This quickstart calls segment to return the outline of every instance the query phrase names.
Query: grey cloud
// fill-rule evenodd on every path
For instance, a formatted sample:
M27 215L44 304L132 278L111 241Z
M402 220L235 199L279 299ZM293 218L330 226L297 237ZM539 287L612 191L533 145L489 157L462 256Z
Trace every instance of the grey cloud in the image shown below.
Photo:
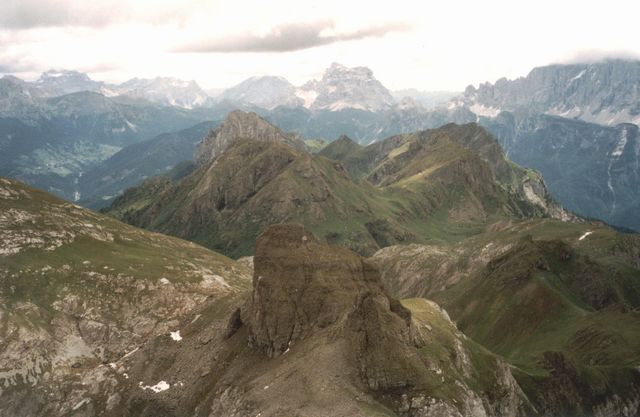
M186 45L177 49L176 52L197 52L201 53L210 52L230 53L235 52L285 52L301 50L344 41L358 40L373 37L380 37L392 32L408 31L410 26L400 23L392 23L364 28L356 31L332 35L322 35L323 30L333 29L333 24L330 20L311 23L294 23L282 25L273 29L267 34L263 36L245 35L232 36L218 39L198 42Z
M119 15L118 7L109 7L116 5L107 1L102 3L92 1L44 0L4 0L0 17L0 27L11 29L25 29L37 27L64 26L80 26L103 25L108 23Z
M616 59L629 60L636 60L640 59L640 53L626 50L605 50L593 49L591 50L583 50L576 53L559 62L563 64L587 64L599 62L606 60Z
M37 66L30 62L23 59L8 59L5 57L0 57L0 73L5 74L15 74L29 72L36 70Z

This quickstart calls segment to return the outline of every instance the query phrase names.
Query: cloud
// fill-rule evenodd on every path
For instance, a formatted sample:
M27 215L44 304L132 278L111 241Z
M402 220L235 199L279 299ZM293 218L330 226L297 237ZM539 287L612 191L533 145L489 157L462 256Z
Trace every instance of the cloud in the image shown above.
M118 9L114 1L93 2L89 1L84 2L41 0L4 0L0 17L0 26L11 29L24 29L38 27L63 26L97 26L107 24L119 14Z
M294 23L284 24L276 27L266 34L261 36L251 35L239 35L211 40L200 41L179 47L175 52L195 52L199 53L216 52L224 53L243 52L283 52L296 51L346 41L358 40L373 37L381 37L392 32L409 31L410 27L406 24L400 23L391 23L363 28L355 31L342 33L333 33L334 25L332 21L320 21L311 23Z
M34 63L28 60L23 58L17 59L13 59L6 57L0 56L0 73L5 74L16 74L34 71L37 67Z
M612 50L590 49L588 50L582 50L575 53L560 61L561 64L588 64L600 62L608 60L618 59L623 60L636 60L640 59L640 53L628 50Z
M130 21L140 21L155 24L160 24L172 22L182 22L191 11L197 0L139 0L132 2L125 0L2 0L3 4L0 10L0 29L12 29L16 30L47 27L101 27L114 23Z

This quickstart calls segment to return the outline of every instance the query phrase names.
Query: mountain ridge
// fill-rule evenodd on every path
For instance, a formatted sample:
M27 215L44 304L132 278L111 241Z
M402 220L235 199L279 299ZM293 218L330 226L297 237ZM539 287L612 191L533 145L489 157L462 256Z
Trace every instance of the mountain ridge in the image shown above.
M460 238L499 217L554 216L569 220L573 218L550 199L539 176L508 164L495 140L476 125L454 126L390 138L364 149L364 163L354 163L360 156L338 160L334 150L340 143L350 143L347 137L326 147L317 155L312 155L286 142L279 129L269 125L257 115L234 113L229 116L233 122L254 120L261 128L248 130L259 135L252 139L227 137L221 142L226 148L219 153L218 132L201 142L208 150L200 161L199 169L180 180L150 183L126 191L106 212L133 224L191 239L235 256L250 254L254 238L268 223L301 222L329 242L344 244L361 253L369 253L394 242L419 241L428 237L433 226L444 240L449 227L460 228ZM351 152L361 152L361 145L350 144ZM352 170L358 165L365 168L359 175ZM368 152L375 163L367 165Z

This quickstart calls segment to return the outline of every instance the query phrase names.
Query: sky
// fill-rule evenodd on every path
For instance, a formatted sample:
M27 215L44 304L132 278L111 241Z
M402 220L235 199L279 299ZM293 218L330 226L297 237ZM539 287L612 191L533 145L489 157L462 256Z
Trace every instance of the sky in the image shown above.
M396 0L383 2L351 0L304 1L300 0L135 0L0 0L0 74L13 74L30 81L49 69L72 69L87 72L94 79L120 83L134 77L170 76L197 81L203 88L222 88L232 86L251 76L280 75L299 85L322 74L331 63L369 67L383 84L391 89L414 88L431 91L462 91L467 85L525 76L533 67L556 63L590 62L605 58L640 58L637 26L640 4L637 0L609 0L605 2L564 0L484 0L480 1L442 0Z

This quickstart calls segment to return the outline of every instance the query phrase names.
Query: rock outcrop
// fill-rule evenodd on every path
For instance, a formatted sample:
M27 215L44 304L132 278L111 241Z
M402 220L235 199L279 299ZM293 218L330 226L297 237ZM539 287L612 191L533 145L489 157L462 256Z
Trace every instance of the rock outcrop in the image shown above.
M375 265L345 248L323 244L301 225L274 225L257 238L254 265L253 292L242 313L242 323L246 325L249 343L270 358L280 357L294 349L324 350L336 343L344 343L346 347L342 352L357 377L356 386L402 416L425 416L438 415L436 410L445 409L461 415L494 415L519 416L527 407L526 400L505 363L494 359L496 372L488 377L491 389L469 389L474 358L460 339L448 347L456 352L453 367L455 374L449 376L461 401L458 405L450 398L432 398L433 374L441 384L446 381L436 355L425 355L421 349L435 343L434 336L425 334L419 327L433 329L424 323L424 317L413 319L411 311L386 293ZM455 329L444 312L436 304L425 301L426 305L418 302L420 312L429 311L433 316L432 325ZM239 328L234 314L231 321L234 328ZM491 398L491 393L500 392L500 398ZM454 339L462 336L453 331Z
M240 110L235 110L230 113L225 120L219 127L208 134L197 147L194 156L195 161L199 165L203 165L215 159L236 140L249 138L260 141L285 143L298 148L305 148L304 143L299 139L288 135L253 112L244 112Z
M411 324L411 313L396 300L389 297L383 289L377 268L353 252L345 248L323 244L301 225L276 225L267 229L257 240L254 261L254 285L248 319L250 342L271 357L284 353L293 343L329 326L336 325L350 332L372 335L377 331L382 337L386 326L394 329L390 331L400 341L410 342Z

